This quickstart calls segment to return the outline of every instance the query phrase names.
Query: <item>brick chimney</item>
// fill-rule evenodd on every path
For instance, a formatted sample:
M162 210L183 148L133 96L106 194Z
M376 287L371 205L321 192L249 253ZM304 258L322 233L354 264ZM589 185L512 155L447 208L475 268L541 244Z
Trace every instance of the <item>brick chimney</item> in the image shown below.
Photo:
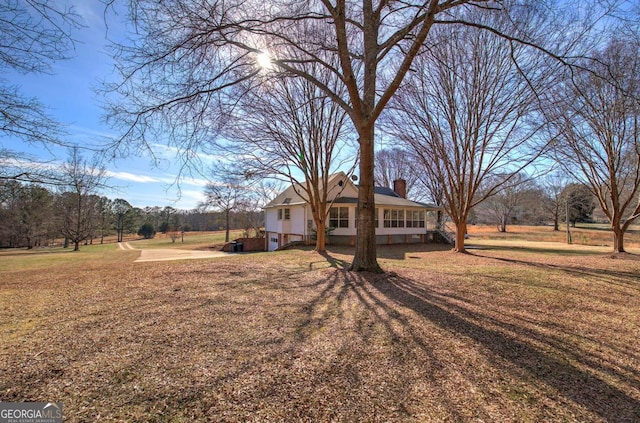
M393 181L393 189L396 194L397 194L402 198L406 198L406 180L402 179L397 179Z

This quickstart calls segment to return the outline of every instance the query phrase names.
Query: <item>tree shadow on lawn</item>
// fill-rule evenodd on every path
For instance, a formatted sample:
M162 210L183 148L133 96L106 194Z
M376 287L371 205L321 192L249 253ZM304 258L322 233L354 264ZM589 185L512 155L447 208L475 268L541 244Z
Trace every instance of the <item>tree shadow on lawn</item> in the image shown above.
M535 261L502 257L496 257L483 254L477 250L469 253L469 254L506 263L529 266L536 268L558 270L573 276L588 277L592 277L596 278L600 281L609 283L640 291L640 281L638 278L638 273L634 271L624 271L608 269L600 269L593 267L586 267L562 265ZM640 260L640 256L633 255L627 253L632 260ZM586 255L592 255L595 257L606 257L601 253L585 254ZM565 249L563 256L568 256L581 255L583 254L567 254ZM532 251L528 248L523 248L522 251ZM501 250L501 248L490 248L493 250ZM616 259L616 256L611 256L611 260ZM503 250L510 250L506 248Z
M351 263L347 261L333 256L326 251L317 253L325 259L327 263L329 263L330 267L340 269L347 269L350 267ZM313 264L311 261L309 264L309 270L312 270Z
M404 260L410 258L423 258L414 255L422 253L451 251L453 247L451 244L427 243L413 243L411 244L380 244L376 246L376 253L377 258L381 259ZM340 260L341 266L333 266L337 259L331 254L338 254L353 257L356 248L349 246L343 246L329 245L327 252L321 253L333 267L349 268L351 261Z
M329 388L330 392L325 392L324 402L333 402L330 408L339 409L341 414L325 414L322 419L338 420L381 421L411 419L416 417L408 402L416 381L404 372L411 366L419 368L421 377L427 379L431 389L439 391L435 401L445 406L447 414L455 421L464 421L464 406L453 400L447 401L448 396L446 390L439 382L436 372L442 365L431 346L415 331L409 330L409 341L405 340L406 332L398 328L411 326L399 311L385 305L371 293L371 280L385 279L387 275L351 272L345 269L351 264L342 260L337 260L341 268L331 269L315 296L301 307L303 318L298 320L295 341L289 353L296 355L303 346L318 342L315 335L327 331L333 333L330 327L334 325L345 326L346 331L336 333L335 350L329 349L332 358L324 357L328 361L308 375L311 390L321 390ZM423 357L407 363L407 355L411 356L407 342L417 345L428 358L425 362ZM385 345L377 348L387 351L370 354L369 349L381 343L381 336ZM367 372L369 360L374 360L375 366ZM330 254L326 254L331 263L335 260ZM361 309L356 316L352 315L354 309ZM308 415L307 411L299 410L301 416ZM303 408L314 406L307 404Z
M593 251L586 249L575 249L563 248L559 245L558 248L550 248L536 247L532 245L521 246L507 245L509 246L484 244L476 244L470 243L464 247L466 247L467 252L471 253L474 251L490 250L497 251L517 251L526 253L539 254L545 256L602 256L604 253L600 251ZM525 243L530 241L524 241Z
M253 282L256 289L246 290L242 274L224 284L210 284L206 278L194 283L194 291L175 289L177 285L158 286L151 284L131 309L100 308L111 318L98 317L68 328L79 336L65 336L70 352L41 355L42 367L29 368L22 363L34 361L31 355L15 358L15 368L32 369L19 380L0 379L1 388L21 387L7 399L41 398L51 394L51 386L67 386L56 394L66 393L70 420L95 420L101 410L108 420L136 420L155 419L161 411L163 419L212 419L235 421L251 420L368 421L416 420L416 412L430 413L424 403L404 405L406 398L421 395L445 409L447 418L454 421L470 420L469 413L482 414L461 394L450 391L452 382L437 379L446 363L431 337L407 317L407 307L420 317L458 338L467 338L526 373L526 377L559 390L564 396L608 421L633 421L640 418L640 402L597 377L509 335L473 322L486 321L487 316L462 308L457 303L420 282L393 274L372 274L325 268L317 272L279 275L274 289L272 279ZM40 369L55 366L58 355L77 365L65 375L55 375L43 389ZM106 345L85 337L83 328L103 325L93 334ZM140 322L123 333L121 323L129 320ZM510 331L526 330L498 321L492 321ZM491 363L498 371L513 372L512 368ZM265 294L265 289L282 290L285 295ZM217 325L234 321L222 333ZM336 257L336 267L345 261ZM69 399L76 388L82 391ZM61 335L52 331L51 340ZM113 346L105 340L115 338Z
M428 243L414 243L412 244L400 244L378 245L377 248L377 257L383 259L393 259L397 260L414 259L423 258L415 254L434 252L442 252L451 251L454 246L450 244Z
M607 421L631 422L640 421L640 401L589 372L578 368L537 348L530 343L519 340L502 332L485 327L473 322L485 320L486 316L476 314L455 304L421 284L410 279L391 274L386 279L364 276L368 283L363 286L363 291L381 307L387 310L388 314L393 316L394 312L377 295L382 295L400 306L409 308L440 327L452 333L469 338L501 358L508 361L525 372L528 376L555 389L567 398L591 411ZM502 322L494 322L510 330L515 330ZM618 373L617 377L624 380L626 376ZM586 362L582 364L594 366L593 362ZM553 346L553 341L546 341Z

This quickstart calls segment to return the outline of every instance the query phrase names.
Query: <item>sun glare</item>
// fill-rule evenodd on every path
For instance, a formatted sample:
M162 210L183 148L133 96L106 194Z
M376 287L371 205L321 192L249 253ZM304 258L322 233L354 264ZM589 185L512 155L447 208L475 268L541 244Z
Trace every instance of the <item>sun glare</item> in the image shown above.
M256 60L258 65L262 68L267 70L272 68L272 60L268 53L262 52L257 55Z

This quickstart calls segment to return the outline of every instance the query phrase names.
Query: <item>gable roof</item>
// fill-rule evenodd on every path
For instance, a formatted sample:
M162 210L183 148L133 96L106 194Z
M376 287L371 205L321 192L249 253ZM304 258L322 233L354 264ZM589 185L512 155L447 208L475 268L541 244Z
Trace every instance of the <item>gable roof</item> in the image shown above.
M388 206L401 207L420 208L430 210L438 210L441 208L436 205L416 202L401 197L389 187L375 187L374 200L376 206ZM291 185L276 197L264 207L265 209L277 207L306 204L306 201L296 191L294 185ZM329 176L328 185L331 188L335 184L342 182L353 188L357 194L358 187L348 178L344 172L338 172ZM332 202L335 204L357 204L357 197L349 196L339 196ZM303 192L302 188L300 184L296 184L298 191Z
M306 203L305 199L298 193L304 193L304 190L299 182L291 185L286 189L275 197L275 198L263 207L268 208L278 207L288 205L298 205ZM331 174L328 179L328 185L330 190L334 185L338 185L341 181L344 184L349 184L357 191L357 189L343 171Z

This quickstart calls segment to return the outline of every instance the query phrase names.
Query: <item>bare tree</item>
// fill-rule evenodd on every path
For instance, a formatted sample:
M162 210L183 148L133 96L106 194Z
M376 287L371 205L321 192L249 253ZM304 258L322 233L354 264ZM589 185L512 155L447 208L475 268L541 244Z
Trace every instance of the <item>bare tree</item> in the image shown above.
M160 232L167 234L175 230L176 225L176 221L175 217L178 211L178 210L170 206L166 206L158 211L159 227Z
M438 47L429 49L415 61L416 72L410 75L395 100L388 121L389 131L407 144L421 161L423 171L443 188L445 209L456 226L455 251L464 252L467 221L471 211L475 206L494 194L537 157L543 149L533 143L540 126L533 121L542 89L542 83L523 75L523 65L537 68L536 56L494 34L471 27L459 27L437 32L435 42ZM487 13L473 11L499 28L500 22Z
M168 231L169 236L174 244L178 238L182 235L181 220L181 216L175 208L171 207L165 207L164 211L165 210L169 210L167 223L168 223Z
M99 211L98 197L94 195L98 189L105 187L105 169L95 160L90 163L83 159L77 148L71 148L69 160L62 167L61 176L66 182L66 186L62 188L57 200L58 215L61 220L60 225L60 231L65 238L74 244L74 251L78 251L80 243L90 238L94 233Z
M598 73L577 70L563 88L558 90L558 100L562 105L558 111L558 120L554 122L561 137L554 150L559 163L565 171L584 184L591 190L610 223L613 234L614 252L624 252L624 234L629 227L640 215L640 41L633 39L614 40L596 55Z
M562 192L568 184L569 180L564 172L556 171L545 175L541 181L542 187L546 195L543 204L546 214L552 219L554 226L554 231L559 231L559 223L561 218L561 214L563 210L563 205Z
M230 215L231 211L241 207L244 203L248 192L247 187L241 183L241 179L227 178L224 182L220 183L210 182L205 188L205 194L206 198L200 207L207 208L212 208L223 213L225 218L225 242L229 242L230 230Z
M497 185L501 187L494 194L486 198L483 202L479 204L479 214L483 213L487 215L489 220L496 224L499 232L507 232L507 226L520 216L524 215L526 210L535 206L530 195L534 190L535 186L532 180L522 173L514 175L497 176L489 179L487 184L490 189ZM500 180L494 182L494 179L500 179L509 178L510 180L507 184Z
M5 0L0 5L0 71L12 71L25 74L30 73L52 73L52 62L67 59L74 48L73 32L81 26L81 20L72 8L61 8L47 0ZM61 136L63 132L60 124L49 116L45 106L37 99L23 96L18 86L9 83L0 76L0 137L20 140L27 143L56 144L64 145ZM53 175L47 167L35 166L31 158L23 154L4 148L0 145L0 161L4 162L0 167L0 179L11 179L25 181L48 181Z
M42 244L48 237L53 235L53 229L52 225L53 215L52 211L53 195L46 189L35 184L26 184L11 180L13 181L3 181L0 185L0 245L14 247L25 246L29 249Z
M240 169L241 177L250 178L263 177L283 179L292 184L298 195L309 205L317 231L316 251L325 251L325 225L329 210L327 187L331 174L347 164L353 169L356 162L353 152L341 160L340 153L346 147L345 122L348 118L344 110L313 83L301 78L276 78L245 93L238 102L236 111L225 131L224 138L232 141L226 146L235 157L242 157L231 166ZM310 72L323 78L323 83L337 92L339 81L327 70Z
M123 199L119 199L112 200L111 212L113 216L113 221L117 234L117 242L123 242L123 237L124 231L127 226L127 220L131 220L133 213L133 207L130 203Z
M244 214L244 218L247 234L252 228L256 237L260 237L264 235L264 212L263 208L284 189L283 182L276 179L260 179L256 182L250 185L251 195L245 200L243 210L240 211Z
M425 199L429 194L423 185L423 181L420 177L420 166L414 155L410 152L404 149L398 147L394 147L378 151L375 156L375 163L374 174L376 185L392 188L395 180L402 179L406 182L406 195L417 201Z
M105 236L111 228L114 216L114 201L104 196L99 199L97 206L98 210L97 222L98 228L97 228L100 232L100 244L104 244L104 238Z
M496 34L500 33L511 42L534 47L536 38L517 31L522 20L510 19L512 26L499 29L454 15L457 9L481 8L498 14L520 7L519 2L479 0L427 0L410 2L398 0L322 0L302 1L280 0L205 0L194 3L190 0L161 1L153 0L129 0L130 18L135 25L137 38L124 45L116 46L121 79L108 88L117 93L110 108L109 121L120 127L122 136L113 147L122 151L139 148L151 150L158 133L179 150L184 160L194 159L197 149L207 149L224 124L225 108L236 103L237 98L230 94L230 87L249 80L256 82L264 72L283 73L305 79L318 87L347 113L358 136L359 156L359 188L356 248L351 270L381 271L376 259L376 245L374 221L374 151L376 123L401 84L434 26L473 25ZM325 84L309 67L310 62L333 74L340 80L339 91ZM523 7L536 16L549 16L549 10L527 3ZM546 50L552 56L558 58L567 51L556 53Z
M222 124L212 111L214 104L235 103L224 91L228 87L261 75L256 58L269 54L273 68L311 81L347 112L358 135L360 159L360 178L356 250L352 270L381 271L376 259L374 216L374 130L376 121L401 82L434 23L436 16L462 4L483 2L429 0L415 3L364 0L360 3L343 0L310 2L272 1L208 1L198 7L191 7L188 0L165 2L132 0L130 15L142 37L138 43L121 47L119 58L122 80L114 88L127 102L114 104L111 115L122 127L126 147L150 148L149 129L167 127L181 152L193 151L194 146L205 144L216 134ZM308 63L314 63L337 76L341 83L339 93L308 70Z

